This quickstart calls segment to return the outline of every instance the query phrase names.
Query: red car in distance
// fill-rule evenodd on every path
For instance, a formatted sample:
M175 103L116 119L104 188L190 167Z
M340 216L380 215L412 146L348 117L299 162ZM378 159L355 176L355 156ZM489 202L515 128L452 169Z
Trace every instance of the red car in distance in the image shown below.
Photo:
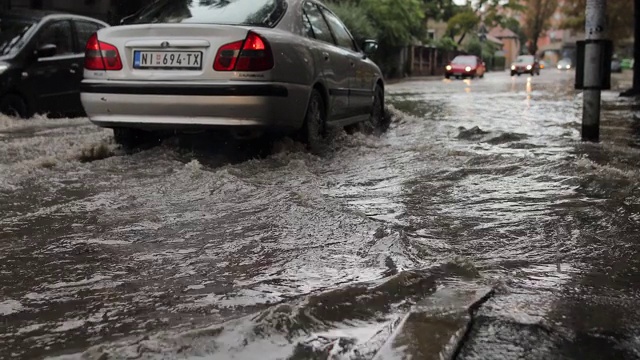
M445 78L449 79L450 77L463 78L468 77L472 79L476 77L483 78L486 71L486 65L479 57L472 55L459 55L452 60L445 68Z

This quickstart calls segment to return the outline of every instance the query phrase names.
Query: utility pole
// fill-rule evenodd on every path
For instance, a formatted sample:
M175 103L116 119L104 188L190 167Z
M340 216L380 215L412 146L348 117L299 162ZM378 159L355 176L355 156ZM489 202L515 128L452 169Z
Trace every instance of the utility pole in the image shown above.
M584 90L583 94L584 98L582 126L582 137L583 141L599 142L600 127L601 93L603 84L604 66L610 64L603 64L605 57L605 46L604 42L606 34L606 0L587 0L586 11L586 21L585 30L586 36L584 56L584 78L583 78Z
M634 3L634 53L634 66L633 89L632 89L635 94L636 95L640 94L640 0L635 0Z

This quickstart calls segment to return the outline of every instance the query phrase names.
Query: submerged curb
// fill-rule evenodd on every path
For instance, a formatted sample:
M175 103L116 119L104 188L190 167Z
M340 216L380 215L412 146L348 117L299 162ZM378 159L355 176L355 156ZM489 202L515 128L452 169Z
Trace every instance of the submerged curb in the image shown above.
M482 288L468 289L442 288L431 297L418 304L403 318L398 327L375 356L373 360L382 360L402 358L411 358L429 360L455 359L459 355L468 339L474 323L475 316L480 307L495 295L495 288L480 287Z

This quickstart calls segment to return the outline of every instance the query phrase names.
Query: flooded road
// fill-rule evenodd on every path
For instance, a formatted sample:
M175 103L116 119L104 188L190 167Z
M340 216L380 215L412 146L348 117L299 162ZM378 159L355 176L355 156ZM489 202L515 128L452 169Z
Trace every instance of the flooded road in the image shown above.
M174 140L134 154L123 154L111 141L111 131L96 128L83 119L0 119L0 359L115 359L180 358L241 359L513 359L640 359L640 164L640 126L632 119L633 102L609 91L603 95L605 106L601 144L579 143L582 97L572 89L572 74L550 70L533 79L494 72L476 81L410 81L387 86L394 122L383 137L337 134L330 152L318 158L302 150L299 144L284 140L277 143L270 155L261 159L233 146L209 152L176 145Z

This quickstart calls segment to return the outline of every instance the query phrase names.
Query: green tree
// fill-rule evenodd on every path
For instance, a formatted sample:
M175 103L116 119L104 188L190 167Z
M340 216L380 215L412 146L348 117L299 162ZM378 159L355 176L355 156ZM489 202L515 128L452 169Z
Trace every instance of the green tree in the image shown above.
M462 43L467 33L471 32L476 29L480 21L479 17L474 11L468 10L457 14L450 19L449 18L447 31L452 39L459 35L460 35L460 39L458 41L458 45Z
M507 29L507 24L513 21L517 21L508 14L510 14L523 12L527 8L518 0L480 0L477 5L476 12L482 14L482 20L485 25L491 27L500 26Z
M421 0L361 0L359 5L363 7L372 23L378 30L379 37L381 44L387 44L393 46L404 46L409 45L413 37L422 38L425 30L423 25L424 13Z
M453 0L423 0L423 4L425 19L431 19L443 21L447 21L459 12L461 7L456 4Z
M364 8L351 1L345 2L334 2L328 3L328 5L344 23L358 43L360 44L367 39L378 39L378 31L372 22Z
M558 0L526 0L526 9L524 13L525 21L524 32L528 39L529 43L529 53L535 55L538 50L538 40L549 27L551 18L555 12L558 6Z

